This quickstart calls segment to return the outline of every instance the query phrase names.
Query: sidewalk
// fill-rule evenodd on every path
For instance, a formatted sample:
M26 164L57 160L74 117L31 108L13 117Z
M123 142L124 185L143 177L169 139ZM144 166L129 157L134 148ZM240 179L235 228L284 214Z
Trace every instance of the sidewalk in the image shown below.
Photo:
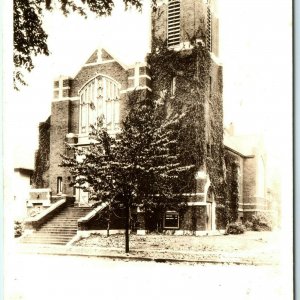
M159 249L144 250L131 248L130 253L126 254L124 249L116 248L112 248L72 246L44 245L22 244L16 242L15 249L16 253L58 255L84 256L91 257L91 256L117 260L119 259L124 260L151 261L176 263L221 264L256 265L278 265L279 263L278 257L270 255L270 253L266 253L264 256L258 255L254 252L249 253L249 251L240 251L235 253L231 253L218 251L178 251Z

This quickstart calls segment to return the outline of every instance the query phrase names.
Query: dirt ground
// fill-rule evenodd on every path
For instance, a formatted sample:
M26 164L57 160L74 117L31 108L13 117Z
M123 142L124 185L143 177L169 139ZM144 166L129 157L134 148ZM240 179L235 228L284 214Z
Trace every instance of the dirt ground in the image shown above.
M278 262L279 254L279 244L278 233L274 232L246 232L245 234L239 235L200 236L202 237L190 236L181 236L150 234L145 236L141 236L130 234L130 248L131 252L145 255L143 256L165 258L188 259L194 260L201 259L238 259L244 261L263 262L274 263ZM91 236L76 242L74 246L87 247L96 247L104 249L112 249L116 251L124 252L124 235L121 234L108 237L102 235L92 234Z

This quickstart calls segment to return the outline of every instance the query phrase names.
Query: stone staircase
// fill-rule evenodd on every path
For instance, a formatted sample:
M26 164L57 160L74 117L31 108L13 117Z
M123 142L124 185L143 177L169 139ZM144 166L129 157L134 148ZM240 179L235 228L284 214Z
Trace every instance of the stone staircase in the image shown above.
M46 244L65 245L76 235L77 229L77 220L89 213L92 209L89 207L67 207L47 222L41 226L38 230L27 236L25 236L19 240L23 243L36 244Z

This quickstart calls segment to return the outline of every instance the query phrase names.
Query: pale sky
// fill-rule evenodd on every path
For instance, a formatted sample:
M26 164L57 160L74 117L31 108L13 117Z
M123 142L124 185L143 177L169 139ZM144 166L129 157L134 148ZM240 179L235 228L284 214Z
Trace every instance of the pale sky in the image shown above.
M291 0L219 0L220 36L220 56L224 71L224 125L234 121L238 133L263 133L270 151L270 156L274 158L288 154L291 148L292 89L291 40ZM118 58L125 63L129 64L142 60L149 49L150 33L150 10L146 4L142 14L133 10L125 13L120 7L115 10L112 17L99 19L91 17L86 20L81 17L75 15L65 18L59 13L53 13L45 15L45 28L49 36L48 43L51 53L50 57L39 57L35 59L35 69L26 77L29 87L22 87L21 93L11 92L6 114L6 120L7 129L11 131L11 141L19 152L30 155L37 147L37 129L38 123L45 120L50 114L53 80L60 75L74 76L95 49L100 45L107 48Z

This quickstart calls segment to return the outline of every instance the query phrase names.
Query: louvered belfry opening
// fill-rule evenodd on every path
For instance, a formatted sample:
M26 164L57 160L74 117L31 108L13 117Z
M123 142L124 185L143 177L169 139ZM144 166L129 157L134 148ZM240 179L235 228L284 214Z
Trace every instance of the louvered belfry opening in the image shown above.
M212 51L212 35L211 20L212 22L211 18L212 18L211 14L211 10L209 6L207 6L207 30L206 39L207 49L210 51Z
M170 0L168 6L168 46L174 46L179 44L180 42L180 1L176 0Z

